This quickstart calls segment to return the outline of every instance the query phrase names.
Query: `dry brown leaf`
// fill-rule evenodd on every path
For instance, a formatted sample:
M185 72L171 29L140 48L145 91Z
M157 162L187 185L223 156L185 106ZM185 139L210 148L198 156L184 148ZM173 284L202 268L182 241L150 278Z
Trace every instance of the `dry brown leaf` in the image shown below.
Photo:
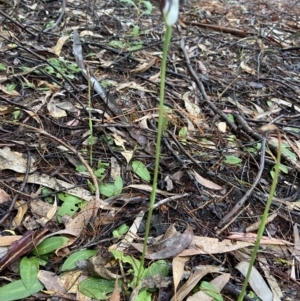
M190 257L180 257L176 256L178 257L174 257L172 261L173 280L174 287L175 299L176 301L176 294L178 286L182 278L184 270L185 263L189 260Z
M82 271L81 270L78 270L74 271L64 272L61 276L61 282L64 286L68 293L72 294L76 294L77 292L77 287L79 283L79 281L78 280L82 273Z
M52 52L58 56L60 56L61 51L63 46L65 43L69 38L69 36L63 36L59 38L56 45L51 48Z
M228 239L239 241L250 242L255 243L255 242L257 238L257 234L255 233L246 233L232 232L230 236L228 236ZM293 245L293 243L291 243L282 239L278 239L264 236L261 239L260 244L263 245Z
M247 115L254 117L256 114L256 112L255 112L249 108L249 106L242 105L239 101L235 100L230 97L226 97L222 98L222 101L227 101L234 105L235 106L240 110Z
M13 219L11 228L14 230L15 229L21 225L23 218L28 209L27 202L23 201L25 200L19 200L21 201L16 201L14 208L17 209L17 214L14 219Z
M80 187L73 188L74 186L73 184L60 180L45 174L41 174L35 173L36 174L29 175L27 181L28 183L32 183L40 185L56 190L60 191L64 189L68 191L68 194L70 194L82 199L88 201L92 200L94 197L92 196L90 191ZM16 177L17 182L18 181L23 181L24 177L25 176L23 176ZM1 161L1 152L0 154L0 163Z
M167 237L163 236L163 241L164 244L160 244L162 243L162 241L159 241L160 246L159 251L149 254L147 254L145 258L153 260L164 259L168 258L173 257L178 254L183 250L188 247L191 243L193 238L193 232L192 227L188 225L186 230L181 234L175 230L177 232L171 235L171 237Z
M43 270L39 270L38 274L38 278L44 285L47 290L52 292L65 294L67 291L62 282L59 276L52 272L47 271Z
M10 200L10 196L2 189L0 187L0 204L4 203Z
M123 150L125 151L121 151L121 153L126 160L127 164L129 164L133 156L134 152L129 150Z
M152 186L145 184L132 184L125 187L126 188L133 188L145 191L151 192L152 190ZM177 195L177 194L166 192L168 191L164 191L162 190L158 189L155 191L159 194L166 196L170 196Z
M194 174L195 179L199 184L203 185L203 186L213 190L222 190L223 188L223 187L211 181L206 179L199 175L196 171L192 170L193 176Z
M124 237L118 244L110 246L109 249L110 250L116 250L123 251L127 249L131 245L132 241L136 238L138 230L141 224L144 217L145 212L144 211L140 211L138 215L136 217L134 221Z
M120 301L120 293L118 285L118 278L116 278L115 283L114 289L110 298L110 301Z
M265 278L267 281L270 287L273 294L273 300L271 301L281 301L283 296L283 294L279 285L276 279L272 274L270 271L270 266L265 256L259 255L258 258L258 262L261 268L264 272Z
M23 154L19 152L11 151L9 147L5 147L1 149L0 150L0 170L4 170L7 169L15 171L19 173L25 173L27 170L27 155ZM29 172L30 173L36 170L35 161L35 160L32 156L31 159L31 163L30 167Z
M19 96L20 94L15 90L9 91L7 86L1 85L0 86L0 91L1 91L6 94L12 96Z
M137 66L135 69L131 70L132 73L142 73L146 71L156 63L157 57L156 59L155 57L151 59L146 62L143 63Z
M76 263L77 267L82 270L87 274L94 277L99 277L110 280L113 279L117 279L118 275L111 272L107 267L109 264L110 259L111 261L111 257L106 256L102 256L102 254L97 254L86 260L81 260Z
M118 86L116 89L116 91L119 91L123 89L128 88L134 89L145 92L156 92L148 89L147 89L140 85L135 82L131 81L132 82L128 82L120 84Z
M253 231L257 230L260 226L261 222L261 220L258 221L247 227L245 232L247 233ZM278 215L278 212L275 211L274 213L269 216L268 217L266 222L267 224L274 220Z
M58 208L56 198L55 199L53 205L49 205L52 207L48 207L49 209L45 217L42 217L37 220L37 221L40 225L45 226L50 220L55 219L56 215L57 209ZM45 202L44 203L45 205Z
M221 291L223 288L228 282L230 280L231 274L227 273L225 273L213 279L210 283L211 284L215 287L218 292L222 292ZM197 301L201 300L202 301L211 301L215 300L214 298L208 295L204 292L202 291L198 291L193 295L187 298L187 301Z
M226 122L219 122L217 126L218 126L219 131L223 133L226 133L227 126Z
M35 218L42 219L47 219L47 216L52 209L53 209L53 205L50 204L41 200L42 199L34 199L36 200L32 200L30 204L31 210ZM53 220L54 222L54 219Z
M190 256L200 254L219 254L228 252L253 245L253 242L245 242L241 241L233 242L229 239L225 239L221 241L217 238L204 237L198 236L194 236L193 240L189 248L181 252L178 256Z
M19 236L13 235L15 236L0 236L0 247L9 246L10 246L12 242L16 241L22 238L24 236Z
M256 71L245 64L243 60L240 64L241 69L247 73L251 74L252 75L256 75Z
M206 275L206 274L219 272L220 267L210 266L201 266L201 270L194 272L184 284L178 291L176 294L176 301L182 301L194 288L200 280L200 279ZM175 301L175 296L173 296L171 300L171 301Z
M192 115L192 116L197 117L198 117L201 111L199 107L195 104L193 103L189 100L189 96L191 92L186 92L182 97L183 101L184 100L186 111Z
M273 295L271 291L266 283L264 279L260 274L257 269L253 266L251 272L249 280L249 284L258 297L263 301L273 301ZM249 267L249 262L242 261L235 268L237 269L246 277Z

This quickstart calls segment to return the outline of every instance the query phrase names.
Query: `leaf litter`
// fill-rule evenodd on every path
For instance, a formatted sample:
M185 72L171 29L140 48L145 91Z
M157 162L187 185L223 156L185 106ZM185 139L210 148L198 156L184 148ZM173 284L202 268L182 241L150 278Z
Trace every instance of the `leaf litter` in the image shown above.
M1 131L0 160L0 218L1 274L0 300L18 300L33 296L37 298L58 295L62 298L127 300L126 289L131 292L131 299L184 300L234 299L239 292L257 234L257 229L271 184L278 140L270 134L264 155L266 163L258 184L241 211L218 229L218 223L250 189L259 171L262 135L259 129L262 125L275 124L280 130L283 141L281 174L257 261L247 292L251 300L258 297L262 300L299 299L299 149L299 21L300 4L289 1L253 2L187 1L181 3L180 19L176 25L168 59L165 102L165 130L161 154L160 175L155 213L160 219L152 222L147 251L148 265L143 267L145 275L139 288L135 281L141 251L153 169L163 29L156 3L112 0L106 3L94 1L92 9L77 2L38 2L26 0L20 5L0 2L0 13L2 18L0 79L2 93L0 97ZM126 232L114 237L113 232L126 224ZM37 252L45 252L36 264ZM61 21L67 11L69 19Z

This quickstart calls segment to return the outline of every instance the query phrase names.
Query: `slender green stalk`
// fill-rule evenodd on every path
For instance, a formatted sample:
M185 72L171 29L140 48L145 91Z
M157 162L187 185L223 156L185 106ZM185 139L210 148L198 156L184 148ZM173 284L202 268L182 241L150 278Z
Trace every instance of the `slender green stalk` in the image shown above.
M88 124L89 122L90 140L90 145L89 143L90 149L89 155L90 159L90 165L92 168L93 164L93 125L91 111L91 88L90 73L88 68L87 67L88 85L88 103L89 117Z
M259 228L254 248L252 252L246 277L243 284L241 292L239 296L238 301L242 301L245 295L246 290L254 263L256 258L257 253L259 248L260 242L264 232L267 219L272 200L275 194L275 190L277 185L278 179L280 162L281 154L281 143L280 134L278 130L278 144L277 155L274 174L270 192L261 222Z
M163 49L163 54L161 66L160 89L159 113L156 145L155 164L152 188L150 199L149 207L146 225L145 231L144 240L143 252L141 258L141 267L145 266L144 265L145 257L147 246L151 222L156 195L156 191L158 178L159 168L160 154L162 133L163 129L163 112L165 89L166 67L168 50L172 34L172 26L166 26L166 32ZM140 269L138 277L138 282L142 277L141 273L142 269Z

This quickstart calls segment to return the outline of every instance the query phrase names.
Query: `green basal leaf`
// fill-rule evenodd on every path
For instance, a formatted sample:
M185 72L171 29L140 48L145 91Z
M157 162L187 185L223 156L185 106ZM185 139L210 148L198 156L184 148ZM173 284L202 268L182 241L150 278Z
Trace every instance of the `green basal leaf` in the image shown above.
M143 45L144 44L140 42L135 44L134 44L129 47L128 50L129 51L136 51L142 49Z
M114 48L124 49L125 47L124 43L120 41L114 40L110 42L109 41L109 46L113 47Z
M73 253L69 256L64 263L61 269L61 271L71 270L75 268L76 268L76 262L80 260L85 260L91 257L97 253L97 250L84 250Z
M141 292L140 291L137 297L136 296L135 301L149 301L153 300L151 298L151 293L149 291L145 290Z
M14 90L15 90L15 89L17 85L18 84L12 83L7 86L7 91L10 92Z
M236 136L234 135L229 135L227 139L228 141L232 142L236 142Z
M130 227L125 224L122 224L119 228L113 231L113 233L112 233L114 238L118 238L122 236L123 235L128 232L129 228Z
M234 123L235 119L234 121L234 116L232 114L228 114L227 116L230 121Z
M134 1L130 0L120 0L120 2L126 3L131 5L135 7L136 8L137 8L136 3L135 5Z
M33 258L27 258L26 256L21 259L20 264L20 273L21 279L23 283L27 290L30 290L33 286L37 279L38 272L39 268L39 259L37 258L31 257Z
M90 192L93 194L95 193L95 187L93 183L88 179L87 182Z
M102 169L101 168L105 170L106 170L106 169L109 165L109 163L102 162L100 159L98 162L98 169Z
M122 193L123 187L123 181L121 177L119 176L117 176L115 180L115 183L114 184L116 189L115 194L116 195L118 195Z
M284 173L287 174L288 174L288 169L285 165L281 164L279 166L279 170ZM272 179L274 178L275 170L275 165L270 172Z
M147 14L151 14L153 7L151 2L149 1L142 1L142 3L146 6L147 12L146 10Z
M225 160L224 162L228 164L235 165L237 165L241 163L242 161L243 160L235 156L227 155L229 156L225 156Z
M167 277L169 274L169 267L166 261L164 260L158 260L153 263L146 269L145 269L142 279L156 275L160 275L163 277Z
M186 145L186 139L188 130L187 127L182 127L179 132L179 136L178 140L184 145Z
M213 298L214 298L214 301L222 301L224 300L222 296L215 286L208 282L204 281L202 281L200 285L200 289L208 295Z
M45 72L50 74L54 74L55 72L54 68L51 66L46 66L44 69Z
M20 110L14 110L12 114L13 115L13 119L16 120L18 120L19 117L21 112Z
M137 161L132 161L132 168L133 170L139 177L148 182L150 181L151 177L149 172L145 165L140 161L139 161L135 160Z
M50 237L41 242L32 252L35 255L42 255L50 253L62 247L67 243L69 239L65 237L55 236L57 237Z
M5 71L6 70L6 66L2 63L0 63L0 71Z
M112 183L107 183L105 184L100 184L99 187L100 193L107 197L111 197L115 195L115 193L116 189L114 184Z
M11 301L23 299L33 295L34 294L42 290L44 287L40 281L38 280L37 279L29 290L25 287L21 279L8 284L1 287L0 288L0 301Z
M51 195L53 191L49 188L48 187L44 187L43 189L42 187L42 195L44 196L44 200L49 203L53 203L53 197Z
M63 201L63 203L59 209L57 213L57 218L60 224L62 221L62 217L65 215L69 215L67 216L73 217L75 213L79 210L80 207L85 205L86 203L86 201L84 201L81 199L75 196L65 193L58 193L58 196L59 200Z
M282 145L282 150L281 148L282 153L283 153L287 156L293 161L295 162L297 161L297 157L296 154L289 150L289 148L285 147Z
M76 77L72 74L68 74L64 73L65 76L70 79L74 79ZM57 76L58 76L58 75L57 74Z
M23 82L24 87L30 88L34 88L36 86L32 83L28 82L24 83Z
M132 30L132 33L131 34L135 37L137 37L139 34L139 30L140 30L139 26L135 25Z
M111 252L115 258L116 259L117 259L124 263L128 263L132 266L133 270L132 269L131 272L133 272L134 277L130 286L133 287L135 287L137 283L137 279L139 270L140 269L143 271L140 273L144 274L144 269L141 265L141 262L138 260L128 255L124 255L124 253L120 251L111 251ZM130 270L128 271L129 272L130 272Z
M115 280L109 280L93 277L89 277L80 283L78 288L80 292L89 297L94 299L101 300L107 300L108 298L108 294L114 291Z
M107 197L117 196L117 195L121 194L123 187L123 182L121 177L119 176L117 176L114 183L101 184L99 185L100 193L106 196Z
M79 172L86 172L87 170L85 166L83 165L79 165L76 167L76 171Z

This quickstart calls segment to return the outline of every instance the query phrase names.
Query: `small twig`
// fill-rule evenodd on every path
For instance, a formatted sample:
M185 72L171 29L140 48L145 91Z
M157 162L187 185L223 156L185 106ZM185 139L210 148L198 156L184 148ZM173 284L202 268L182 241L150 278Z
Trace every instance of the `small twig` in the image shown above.
M222 228L234 214L235 216L239 210L250 196L259 182L261 178L264 167L265 153L265 149L266 139L264 136L262 140L261 150L260 167L257 175L253 184L240 201L238 201L231 211L224 216L218 224L218 228Z
M167 130L167 132L173 139L176 144L182 152L183 153L195 164L201 169L203 169L203 166L200 165L198 161L193 158L186 150L182 145L177 139L175 135L169 130Z
M217 114L222 117L235 133L237 130L237 128L235 124L229 119L227 115L217 108L210 100L205 91L204 87L202 83L199 79L192 67L187 53L185 47L184 41L182 39L180 45L184 55L185 59L190 73L193 77L203 97L203 99L210 108Z
M196 22L185 20L179 20L183 23L186 24L201 27L208 28L224 33L228 33L244 37L247 37L257 35L252 33L251 33L241 30L230 28L218 25L211 24L207 24Z
M40 60L53 68L56 72L60 74L65 81L76 91L78 90L71 80L55 66L45 59L33 51L20 44L15 41L14 40L14 44L16 44L18 48L19 48L32 55ZM0 34L0 37L4 39L6 41L11 43L11 40L8 39L4 36ZM75 95L76 99L78 98Z
M193 182L199 193L201 196L201 191L199 187L198 183L195 179L191 172L186 165L175 151L174 151L169 143L167 138L163 138L163 141L166 146L175 158L181 163L182 167L186 172L190 180Z
M37 36L34 34L25 27L27 26L24 26L17 21L12 18L8 15L2 10L0 8L0 14L12 22L23 30L30 34L31 35L35 37Z
M187 197L191 195L190 193L186 193L182 194L169 197L159 201L160 202L155 203L153 207L155 209L163 205L164 204L169 202L172 201L185 197Z
M225 225L221 229L216 231L217 234L220 234L221 233L231 225L245 210L249 208L248 207L251 205L249 204L239 212Z
M51 26L43 30L43 33L47 32L58 26L58 25L61 21L65 13L66 7L66 0L62 0L62 9L60 14L55 23Z
M31 155L29 150L27 150L27 159L26 172L19 191L22 192L24 189L27 182L28 176L30 171L31 161ZM19 195L19 193L16 193L14 196L13 200L12 200L9 208L7 212L2 218L0 221L0 225L2 225L8 217L9 216L11 211L14 207L17 199L18 199Z
M53 140L62 145L72 152L72 153L78 157L81 162L86 168L88 172L89 172L95 188L95 198L101 209L105 209L108 205L102 200L100 198L99 191L99 187L97 179L92 169L79 152L71 146L54 136L53 136L45 131L25 124L19 123L12 121L4 120L6 121L0 121L1 124L10 124L14 126L18 126L23 127L31 131L36 132L44 136Z
M242 116L237 114L233 114L235 119L241 126L244 132L256 140L262 140L263 138L260 134L254 131L252 127L250 127L246 121ZM281 157L286 161L293 167L299 171L300 171L300 164L292 160L288 155L283 152L282 151ZM272 144L268 144L269 148L275 153L278 151L276 146Z

